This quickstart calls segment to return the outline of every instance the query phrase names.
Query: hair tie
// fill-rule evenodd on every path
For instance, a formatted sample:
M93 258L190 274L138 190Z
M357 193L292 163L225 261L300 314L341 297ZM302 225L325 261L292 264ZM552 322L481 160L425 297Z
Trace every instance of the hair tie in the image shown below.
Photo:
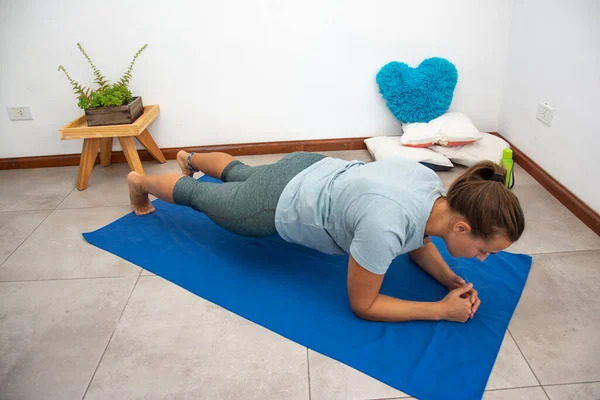
M189 170L194 173L199 172L201 171L194 169L191 163L191 159L194 154L197 154L194 152L190 152L187 159L187 165Z
M489 180L499 182L503 184L505 184L505 177L499 174L495 173L489 178Z

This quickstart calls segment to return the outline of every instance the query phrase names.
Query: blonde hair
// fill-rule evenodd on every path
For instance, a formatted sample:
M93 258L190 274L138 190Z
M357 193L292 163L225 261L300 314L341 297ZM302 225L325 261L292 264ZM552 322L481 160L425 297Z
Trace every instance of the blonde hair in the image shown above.
M490 241L499 234L504 235L513 242L517 241L523 233L525 226L524 214L519 201L515 194L506 187L503 179L506 175L505 169L490 161L483 161L472 166L453 182L446 197L451 208L465 218L470 225L474 235Z

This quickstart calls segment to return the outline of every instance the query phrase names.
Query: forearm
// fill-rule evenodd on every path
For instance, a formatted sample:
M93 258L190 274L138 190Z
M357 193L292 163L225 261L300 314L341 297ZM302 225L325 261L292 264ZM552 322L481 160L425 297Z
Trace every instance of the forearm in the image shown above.
M441 283L445 285L448 279L455 275L455 274L444 260L434 244L432 242L428 242L421 248L416 251L410 253L411 259L422 269Z
M355 310L355 313L361 318L372 321L391 322L398 322L418 320L440 320L442 317L439 302L420 302L408 301L384 295L378 294L371 306L364 310Z

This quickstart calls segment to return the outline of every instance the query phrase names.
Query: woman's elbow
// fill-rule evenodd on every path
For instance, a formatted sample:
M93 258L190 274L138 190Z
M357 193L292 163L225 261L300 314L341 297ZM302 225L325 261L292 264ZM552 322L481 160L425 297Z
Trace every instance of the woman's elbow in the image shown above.
M416 249L418 250L414 250L408 253L409 255L409 257L414 263L419 264L423 256L421 249Z
M370 310L370 306L355 304L351 303L351 308L353 312L356 316L360 318L368 321L372 321L373 320L371 316Z

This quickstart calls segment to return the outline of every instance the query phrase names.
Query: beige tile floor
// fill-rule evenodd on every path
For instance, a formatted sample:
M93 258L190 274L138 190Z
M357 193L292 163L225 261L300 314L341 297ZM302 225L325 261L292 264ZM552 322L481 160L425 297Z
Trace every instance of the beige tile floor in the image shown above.
M200 298L136 266L85 243L80 234L100 227L129 212L125 178L128 168L124 163L105 168L95 167L86 191L74 190L77 167L7 171L0 171L0 399L323 399L394 399L408 396L346 366L288 340ZM516 192L526 213L527 229L523 239L510 250L534 255L534 263L525 291L505 337L484 398L488 400L600 399L600 239L522 170L517 168ZM344 151L326 153L341 158L372 161L367 151ZM164 164L144 163L147 173L177 172L176 162ZM277 161L281 155L239 157L253 165ZM448 185L463 169L439 174Z

